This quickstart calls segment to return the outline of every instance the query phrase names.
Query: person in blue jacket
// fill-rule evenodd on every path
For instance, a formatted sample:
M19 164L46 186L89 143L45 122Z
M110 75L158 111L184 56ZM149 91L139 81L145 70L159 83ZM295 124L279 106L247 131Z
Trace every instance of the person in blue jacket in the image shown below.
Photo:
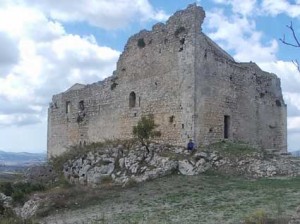
M192 151L194 148L194 144L192 140L193 139L190 139L188 144L187 145L187 149L188 151Z

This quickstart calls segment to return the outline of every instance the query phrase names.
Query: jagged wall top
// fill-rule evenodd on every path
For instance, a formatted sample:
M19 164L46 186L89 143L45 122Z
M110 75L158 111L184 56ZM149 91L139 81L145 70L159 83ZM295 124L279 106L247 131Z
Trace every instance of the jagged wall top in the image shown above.
M205 17L205 12L202 7L196 5L196 3L194 4L190 4L185 10L181 10L176 12L167 20L166 25L169 26L177 26L181 24L183 25L183 24L187 26L188 27L192 27L196 29L195 31L197 31L197 28L199 32L202 30L201 27Z
M196 33L200 33L202 30L201 26L204 20L205 16L205 12L202 7L198 6L197 6L195 2L194 4L190 4L186 9L177 11L167 20L165 24L160 22L161 23L158 23L153 26L151 31L146 30L142 30L136 34L135 34L129 38L125 46L124 51L129 48L131 44L136 44L136 40L143 37L152 32L173 32L180 27L185 27L187 30L192 31Z

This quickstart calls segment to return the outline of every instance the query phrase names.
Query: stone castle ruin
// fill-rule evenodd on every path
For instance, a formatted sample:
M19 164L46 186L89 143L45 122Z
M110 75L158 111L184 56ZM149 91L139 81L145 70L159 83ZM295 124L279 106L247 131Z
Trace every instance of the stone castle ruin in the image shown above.
M125 139L132 138L132 128L143 115L152 115L162 134L158 141L175 145L185 146L190 139L194 140L197 145L205 145L225 139L249 143L250 145L278 152L287 152L287 121L286 107L282 95L279 78L275 75L263 71L254 63L238 63L207 36L202 31L201 27L206 13L201 7L192 4L186 9L175 13L165 24L161 23L154 25L151 31L143 30L130 37L117 63L117 68L113 75L102 81L87 85L76 84L66 91L53 96L48 113L48 157L59 155L72 145L83 145L108 139Z

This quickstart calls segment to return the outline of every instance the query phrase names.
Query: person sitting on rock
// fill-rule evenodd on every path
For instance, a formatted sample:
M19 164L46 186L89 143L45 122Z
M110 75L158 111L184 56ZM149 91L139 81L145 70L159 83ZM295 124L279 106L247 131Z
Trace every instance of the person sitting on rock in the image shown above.
M192 151L194 148L194 144L192 140L193 139L190 139L188 144L187 145L187 149L188 151Z

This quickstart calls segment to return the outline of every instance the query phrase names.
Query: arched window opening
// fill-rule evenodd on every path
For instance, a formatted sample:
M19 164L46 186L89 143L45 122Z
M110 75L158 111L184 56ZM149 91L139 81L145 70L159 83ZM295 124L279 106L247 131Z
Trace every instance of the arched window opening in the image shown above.
M67 101L66 104L66 112L67 114L70 113L70 108L71 104L70 101Z
M131 108L135 107L136 103L136 96L135 92L131 92L129 96L129 107Z

